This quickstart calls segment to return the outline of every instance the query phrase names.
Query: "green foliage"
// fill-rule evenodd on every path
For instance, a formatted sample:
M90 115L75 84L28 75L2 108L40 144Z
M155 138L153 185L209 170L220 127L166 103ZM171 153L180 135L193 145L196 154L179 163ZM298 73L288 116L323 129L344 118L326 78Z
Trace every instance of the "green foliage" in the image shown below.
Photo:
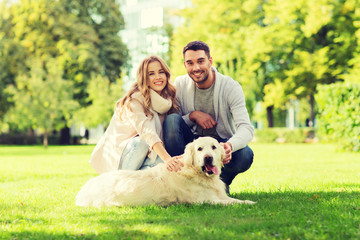
M316 97L320 114L318 119L319 133L323 136L325 140L336 143L339 148L346 150L360 152L360 85L353 83L337 83L335 84L319 86L318 89L318 93Z
M13 39L12 40L11 28L11 16L7 10L6 4L3 0L0 3L0 62L0 121L11 105L7 100L8 95L4 91L8 84L14 84L14 79L17 74L25 70L26 49ZM1 126L0 128L1 133Z
M255 162L248 171L235 178L230 187L231 194L234 198L256 200L257 204L252 206L244 205L221 206L189 204L174 205L166 207L155 206L139 207L122 207L82 208L75 205L76 194L87 180L97 175L88 162L89 157L94 146L51 146L46 150L40 147L0 147L0 239L239 239L359 239L359 225L360 219L359 208L360 188L358 178L360 168L359 153L335 152L333 145L306 144L251 144L255 154Z
M120 95L122 95L122 87L120 79L116 82L112 83L109 80L105 79L99 75L92 77L88 86L87 91L89 96L87 100L92 103L90 106L84 107L79 111L78 111L74 117L75 122L80 122L86 124L84 125L90 127L94 127L99 124L108 125L114 112L115 103L119 98Z
M84 31L86 35L80 36L79 37L85 37L85 39L91 39L96 55L93 60L94 64L100 66L100 71L96 72L103 75L112 82L116 82L121 74L121 67L126 64L128 56L128 51L122 40L119 36L119 31L123 29L125 24L123 17L120 11L120 6L116 0L68 0L62 0L61 3L65 8L67 12L75 16L77 26L76 31ZM83 27L90 28L86 32ZM76 41L82 41L81 38Z

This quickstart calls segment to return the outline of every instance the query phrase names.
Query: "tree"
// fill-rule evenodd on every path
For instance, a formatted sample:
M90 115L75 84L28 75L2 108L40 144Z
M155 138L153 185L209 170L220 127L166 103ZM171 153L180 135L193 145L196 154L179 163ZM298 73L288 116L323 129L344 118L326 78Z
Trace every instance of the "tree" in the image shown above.
M279 96L277 97L267 97L267 102L278 101L283 104L290 99L297 99L308 98L311 107L309 118L313 121L315 117L315 97L317 84L329 84L334 82L343 80L343 74L349 71L349 61L353 56L357 45L355 33L357 29L354 24L356 18L354 18L356 7L355 1L336 1L332 0L287 2L274 0L268 7L266 13L267 18L265 20L269 28L277 26L274 30L272 34L277 33L277 28L286 29L291 29L294 40L290 46L291 50L288 61L283 78L278 81L284 91L279 93L279 88L272 84L268 85L266 90L269 96ZM289 44L285 44L281 47L285 49L289 47Z
M89 127L95 127L99 124L108 125L114 111L115 102L119 99L122 94L122 90L121 81L113 83L99 75L96 75L92 77L87 90L89 98L86 100L92 103L86 107L84 107L75 115L76 122L80 122L84 124Z
M0 84L0 99L7 108L0 108L0 115L11 109L11 102L6 101L7 97L2 89L12 85L16 88L19 84L14 84L19 77L30 80L27 76L34 75L28 71L34 67L25 62L37 59L42 62L43 71L46 77L48 73L47 64L55 61L61 71L60 77L72 88L71 94L81 107L90 109L94 101L89 96L89 86L94 76L110 86L119 84L122 67L127 60L128 56L127 48L123 43L118 33L124 26L124 21L116 0L77 0L73 1L67 0L54 1L46 0L21 0L7 5L3 4L4 10L0 10L0 25L6 30L0 34L0 69L11 69L2 72L1 79L7 79ZM7 91L6 94L13 93L15 91ZM69 121L67 117L63 116L64 120ZM15 124L11 124L12 128L16 128ZM20 88L18 93L24 93ZM46 85L46 78L42 83Z
M360 152L360 114L356 114L360 112L360 85L349 82L340 82L332 84L319 86L316 96L319 108L319 120L318 131L321 137L325 140L335 143L338 148L349 151Z
M119 31L123 29L125 24L123 17L120 11L120 7L117 0L62 0L61 2L67 12L73 14L76 18L78 24L91 27L96 36L95 46L97 51L97 60L101 68L100 74L107 77L111 82L116 82L121 75L121 67L127 63L128 52L127 48L119 36Z
M79 105L73 98L73 90L72 83L61 78L63 71L55 59L51 59L47 62L43 62L39 58L35 58L28 62L30 70L29 75L19 75L15 80L15 85L9 85L6 90L12 97L10 101L13 103L14 107L9 110L5 117L8 123L14 125L19 129L27 129L29 128L42 130L44 134L43 144L46 148L48 144L48 134L53 129L58 130L63 127L66 122L72 117L72 113L77 109ZM45 65L46 71L44 71L43 65Z
M43 60L49 57L58 58L64 70L64 78L73 82L76 91L74 96L83 107L88 104L85 99L87 99L86 88L93 73L99 73L103 76L106 76L113 82L120 77L121 71L121 66L125 63L127 56L127 50L118 34L119 30L123 27L124 22L118 6L114 0L92 1L66 1L35 0L25 1L25 0L20 3L11 5L10 9L13 17L12 24L12 30L14 33L14 39L25 47L29 56L38 56Z
M0 36L0 121L6 112L11 106L7 100L8 96L4 91L7 85L14 83L15 76L19 73L25 71L25 62L26 56L24 47L14 40L11 31L11 16L7 10L6 12L7 7L5 2L0 2L0 27L1 31Z

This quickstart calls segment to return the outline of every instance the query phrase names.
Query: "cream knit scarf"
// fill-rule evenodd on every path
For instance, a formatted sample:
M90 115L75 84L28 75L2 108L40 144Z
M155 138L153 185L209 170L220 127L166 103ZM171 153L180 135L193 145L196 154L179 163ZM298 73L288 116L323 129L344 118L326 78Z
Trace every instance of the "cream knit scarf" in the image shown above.
M172 102L170 99L166 99L162 97L156 92L154 90L150 89L151 107L153 110L160 114L163 114L168 112L172 106Z

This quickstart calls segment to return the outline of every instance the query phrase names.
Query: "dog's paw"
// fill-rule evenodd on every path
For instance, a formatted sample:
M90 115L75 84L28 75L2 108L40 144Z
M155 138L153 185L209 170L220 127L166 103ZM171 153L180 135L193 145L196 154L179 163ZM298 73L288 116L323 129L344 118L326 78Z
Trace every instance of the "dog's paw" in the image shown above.
M245 205L246 204L248 204L252 205L258 203L253 201L248 200L244 200Z
M249 200L243 200L235 199L234 198L233 203L237 204L235 203L240 204L247 204L252 205L257 203Z

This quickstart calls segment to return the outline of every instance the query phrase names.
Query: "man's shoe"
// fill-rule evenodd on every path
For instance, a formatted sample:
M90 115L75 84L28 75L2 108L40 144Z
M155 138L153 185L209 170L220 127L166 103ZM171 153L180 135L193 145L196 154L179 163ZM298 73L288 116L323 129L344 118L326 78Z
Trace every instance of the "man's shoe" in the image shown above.
M225 183L225 186L226 194L230 195L228 194L230 194L229 189L229 185Z

